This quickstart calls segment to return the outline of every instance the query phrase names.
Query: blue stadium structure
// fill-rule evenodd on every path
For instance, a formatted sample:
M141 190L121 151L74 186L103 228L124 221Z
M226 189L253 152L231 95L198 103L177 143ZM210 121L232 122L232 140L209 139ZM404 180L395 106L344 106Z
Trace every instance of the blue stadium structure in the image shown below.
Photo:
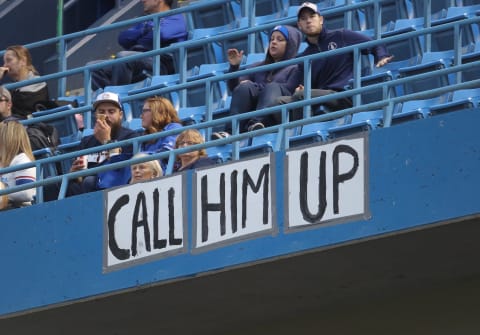
M85 36L96 38L145 19L123 12L121 21L99 25L27 44L30 49L57 46L58 68L28 82L50 81L62 99L76 100L79 105L39 113L24 123L51 122L62 129L62 144L56 152L41 152L34 163L38 170L36 204L0 212L0 334L117 335L161 333L206 335L227 334L480 334L480 278L480 136L480 0L323 0L318 2L328 25L355 29L375 38L372 42L327 52L327 56L350 52L355 58L354 77L345 92L335 93L338 97L352 96L355 106L341 111L315 115L310 108L326 101L322 97L229 117L230 92L224 87L226 79L256 71L246 67L247 57L238 72L227 74L222 52L227 45L242 43L246 55L263 54L266 33L277 24L295 24L299 1L277 0L201 0L182 2L172 11L186 15L191 39L134 56L88 65L75 63L72 49ZM92 130L91 102L96 93L89 90L92 69L145 56L157 58L151 77L138 84L118 88L129 112L123 123L141 132L138 109L145 98L156 95L171 97L187 128L199 129L207 140L202 146L219 163L210 167L172 174L176 154L188 151L188 147L153 155L168 160L166 176L161 179L65 198L67 181L92 172L67 173L72 158L92 151L74 148L81 134L72 117L83 113L85 124L83 136ZM384 68L377 69L357 51L361 47L371 47L383 43L400 55ZM276 113L282 116L282 124L241 134L236 126L241 118ZM179 75L160 76L157 55L174 53ZM140 142L182 131L172 130L102 146L105 150L129 143L138 149ZM58 200L44 203L41 191L47 184L62 183ZM266 65L265 69L303 62L308 72L312 59L326 57L324 53ZM210 134L232 122L233 136L212 141ZM139 0L117 1L117 10L138 10ZM303 108L304 119L288 121L289 108ZM1 196L29 186L0 190ZM126 166L135 161L113 163L110 168ZM0 168L1 175L16 168ZM8 83L11 90L22 84ZM110 167L95 168L98 173Z

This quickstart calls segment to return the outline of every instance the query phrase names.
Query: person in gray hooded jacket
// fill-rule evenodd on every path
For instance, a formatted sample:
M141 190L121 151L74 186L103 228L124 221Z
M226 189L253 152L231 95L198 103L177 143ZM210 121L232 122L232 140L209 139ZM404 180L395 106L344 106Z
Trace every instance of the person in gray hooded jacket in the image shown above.
M297 64L266 71L259 71L246 76L242 76L234 78L228 80L227 84L232 96L230 107L230 115L235 115L261 109L271 106L277 97L292 94L300 83L302 79ZM292 26L280 25L273 28L270 34L270 40L265 60L251 65L250 68L296 58L302 37L301 32ZM268 115L240 121L240 132L256 130L272 125L276 123L272 115ZM229 49L227 52L228 59L230 66L229 72L238 71L243 56L243 52L236 49ZM224 131L212 134L213 139L226 137L230 135L231 131L231 122Z

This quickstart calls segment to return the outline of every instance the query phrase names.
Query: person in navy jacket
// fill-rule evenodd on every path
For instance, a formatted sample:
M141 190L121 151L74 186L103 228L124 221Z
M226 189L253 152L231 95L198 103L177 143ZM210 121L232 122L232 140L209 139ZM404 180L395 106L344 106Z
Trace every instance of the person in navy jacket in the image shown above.
M113 66L103 68L92 72L92 89L95 90L110 85L124 85L140 81L146 78L146 73L152 73L152 57L148 57L137 60L117 64ZM121 32L118 37L118 42L125 50L116 54L117 58L125 57L142 52L151 51L153 48L153 35L154 23L152 19L138 24L130 28ZM166 47L173 43L178 42L185 41L188 35L186 21L183 14L176 14L160 18L160 47ZM170 10L174 0L142 0L145 14L150 14L164 12ZM162 54L160 58L160 74L173 74L175 71L173 57L171 54Z
M232 98L230 106L230 115L235 115L265 108L273 104L278 96L293 94L294 90L300 83L300 77L297 64L291 65L267 71L258 71L247 76L243 76L230 79L227 82L228 87L232 94ZM294 58L297 55L302 36L299 30L293 27L284 25L280 25L273 28L270 34L270 40L268 49L264 61L258 62L251 65L250 68L282 61ZM272 115L268 115L240 121L240 132L249 131L262 128L276 123ZM229 72L238 71L243 56L243 52L236 49L228 49L227 54L230 65ZM226 127L226 131L212 134L212 138L218 138L227 137L231 131L231 125Z
M324 19L321 15L316 4L305 2L299 8L297 14L297 23L300 30L306 35L307 47L299 56L304 56L349 46L370 41L373 39L360 33L345 29L333 30L329 30L324 27ZM344 91L348 83L353 77L353 52L351 53L345 53L312 61L311 84L311 97L313 98L330 94L337 92ZM373 48L362 50L362 54L373 54L376 66L380 67L388 63L393 58L383 45L378 45ZM329 109L333 111L352 107L352 102L350 98L343 98L329 101L325 104ZM293 95L279 97L276 102L283 104L304 99L304 85L299 85ZM302 117L301 110L297 110L291 119L298 119ZM304 71L302 62L299 66L302 80Z

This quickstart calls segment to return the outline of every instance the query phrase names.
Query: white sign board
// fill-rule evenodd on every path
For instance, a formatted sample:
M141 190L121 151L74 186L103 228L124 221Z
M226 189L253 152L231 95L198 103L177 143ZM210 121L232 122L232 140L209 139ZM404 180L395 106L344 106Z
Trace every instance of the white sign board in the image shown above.
M272 184L273 180L270 156L265 156L256 159L238 162L207 169L198 170L195 176L194 223L195 248L204 247L272 230Z
M181 174L148 182L135 184L110 190L105 192L106 210L106 219L105 230L106 241L104 263L105 268L120 265L127 262L138 261L148 257L156 256L157 257L174 252L180 252L184 248L185 238L182 178Z
M367 201L366 160L366 138L362 137L342 140L322 145L287 152L287 167L288 171L285 182L288 186L288 191L286 197L286 216L289 228L305 227L310 225L346 219L365 214Z

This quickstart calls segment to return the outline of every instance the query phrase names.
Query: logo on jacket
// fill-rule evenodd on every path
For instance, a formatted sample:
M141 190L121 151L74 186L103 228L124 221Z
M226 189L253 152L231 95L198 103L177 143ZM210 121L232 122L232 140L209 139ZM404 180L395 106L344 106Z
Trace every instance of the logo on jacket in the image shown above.
M330 42L328 45L328 50L333 50L337 49L337 44L334 42Z

